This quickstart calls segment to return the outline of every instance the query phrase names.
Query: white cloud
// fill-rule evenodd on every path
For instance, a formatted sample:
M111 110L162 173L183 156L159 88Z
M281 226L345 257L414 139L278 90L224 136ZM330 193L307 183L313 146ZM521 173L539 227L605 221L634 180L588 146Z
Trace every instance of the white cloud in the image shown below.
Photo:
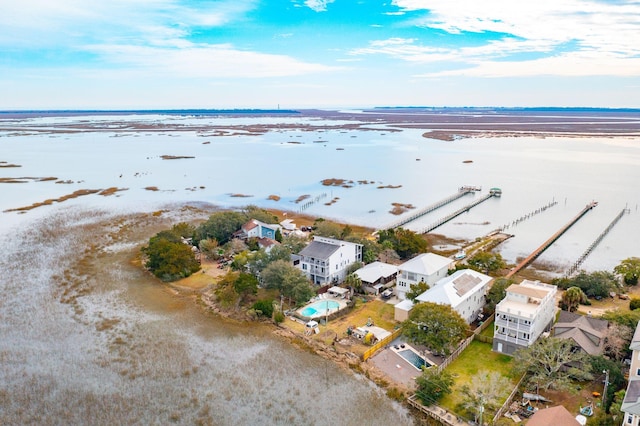
M176 48L161 46L103 45L87 46L88 50L99 55L109 62L122 64L127 68L132 66L142 75L163 75L190 78L255 78L293 76L314 73L321 73L341 69L337 67L330 67L323 65L299 61L288 56L268 54L249 51L239 50L228 44L217 45L197 44L189 44Z
M311 9L317 12L323 12L327 10L327 6L328 4L333 3L334 0L305 0L305 5Z

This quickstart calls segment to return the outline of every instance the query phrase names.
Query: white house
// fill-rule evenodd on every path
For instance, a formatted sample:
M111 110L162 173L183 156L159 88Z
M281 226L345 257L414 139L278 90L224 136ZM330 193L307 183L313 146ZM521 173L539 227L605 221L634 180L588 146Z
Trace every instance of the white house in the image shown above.
M631 362L629 373L628 384L625 396L620 409L625 413L623 425L630 426L640 426L640 323L637 324L636 329L629 347L632 351Z
M454 260L432 253L425 253L419 255L408 261L398 266L398 270L396 290L398 298L402 300L406 299L406 292L410 291L410 286L417 283L424 282L431 286L443 277L447 276L448 270L453 268Z
M460 270L451 275L439 280L429 289L417 297L415 302L429 302L448 305L462 317L467 323L471 323L477 318L485 303L485 295L490 283L493 278L489 276L473 270L467 269L465 270ZM407 298L405 300L395 305L394 314L394 318L398 321L402 321L406 320L413 305Z
M384 285L390 282L396 278L398 270L398 266L376 261L366 265L354 272L360 279L364 288L371 293L379 294L382 288L383 289Z
M513 284L506 289L506 297L496 305L494 328L493 351L511 355L518 349L527 347L534 343L543 332L551 329L557 309L555 298L557 291L556 286L535 281L525 280L519 284Z
M362 253L363 245L334 239L325 237L314 236L314 240L299 253L299 260L296 264L308 277L312 282L319 285L340 282L345 279L347 269L351 264L362 261Z

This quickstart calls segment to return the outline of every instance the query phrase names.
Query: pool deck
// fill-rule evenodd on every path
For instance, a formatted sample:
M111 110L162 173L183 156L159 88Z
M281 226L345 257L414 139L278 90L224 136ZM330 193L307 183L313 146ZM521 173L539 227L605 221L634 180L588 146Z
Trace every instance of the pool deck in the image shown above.
M338 311L339 311L347 307L347 300L339 297L332 297L326 294L317 296L313 301L307 304L296 311L298 314L307 318L314 319L321 318L325 316L327 312L322 312L312 315L308 316L303 314L302 311L308 307L314 304L321 302L327 301L334 302L338 303L338 308L329 309L328 315Z
M407 343L403 338L399 338L390 343L389 346L382 349L375 355L366 362L370 362L387 376L391 381L402 384L411 389L415 389L415 378L421 375L421 371L416 368L413 364L398 354L394 348L395 345L405 344L405 349L411 348L415 352L424 358L424 354L416 347ZM433 355L428 352L427 358L430 363L437 365L442 364L442 359Z

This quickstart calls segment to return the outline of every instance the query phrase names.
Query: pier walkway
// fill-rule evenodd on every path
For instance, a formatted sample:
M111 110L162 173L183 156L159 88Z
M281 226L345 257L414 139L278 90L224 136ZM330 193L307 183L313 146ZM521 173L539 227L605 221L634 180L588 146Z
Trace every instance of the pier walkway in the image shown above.
M487 194L481 198L467 205L444 217L435 222L428 226L415 232L419 234L424 234L429 232L448 222L454 218L468 211L472 208L493 197L499 197L501 194L501 190L494 188Z
M565 275L567 278L577 272L580 266L589 255L602 240L611 230L617 223L626 213L630 213L629 209L625 207L612 221L607 227L582 254L574 263L569 269Z
M393 229L398 228L407 224L422 216L427 214L466 195L477 191L481 191L481 187L471 186L461 186L456 193L424 208L404 218L398 220L385 228L386 229Z
M597 206L597 202L593 201L585 206L571 221L566 224L539 247L526 258L522 261L507 274L504 278L510 278L531 263L557 240L561 236L590 210Z

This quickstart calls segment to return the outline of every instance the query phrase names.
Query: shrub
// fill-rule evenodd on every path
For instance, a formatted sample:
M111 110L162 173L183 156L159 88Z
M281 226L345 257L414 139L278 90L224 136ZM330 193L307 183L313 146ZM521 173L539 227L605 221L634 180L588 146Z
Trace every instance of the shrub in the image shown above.
M629 309L633 311L640 308L640 298L632 298L629 303Z
M259 315L270 318L273 316L273 299L260 299L253 304L251 307L257 311L260 311Z

